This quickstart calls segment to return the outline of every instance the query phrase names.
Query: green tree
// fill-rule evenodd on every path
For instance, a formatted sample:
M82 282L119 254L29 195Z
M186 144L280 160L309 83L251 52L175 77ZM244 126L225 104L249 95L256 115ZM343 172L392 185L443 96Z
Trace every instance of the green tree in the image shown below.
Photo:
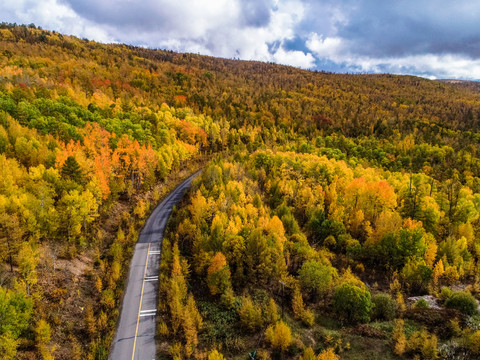
M82 182L82 170L80 166L74 156L68 156L68 157L62 167L61 172L62 176L66 177L66 178L74 181L80 183Z
M335 269L330 265L321 263L315 260L309 260L304 262L299 272L299 278L303 289L307 290L311 294L318 297L325 295L332 285L333 277L335 273Z
M335 288L334 294L334 307L336 312L339 317L343 318L346 322L351 323L366 322L370 321L370 316L373 306L370 293L367 289L349 283L345 283Z

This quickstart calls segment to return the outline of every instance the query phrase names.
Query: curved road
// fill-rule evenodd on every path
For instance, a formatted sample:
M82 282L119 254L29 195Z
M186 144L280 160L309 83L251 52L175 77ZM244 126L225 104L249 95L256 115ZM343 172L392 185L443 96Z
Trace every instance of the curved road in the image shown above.
M197 176L198 172L187 179L176 188L157 206L148 219L139 237L130 266L129 276L121 310L120 318L112 347L113 347L110 357L111 360L154 360L156 352L155 340L159 266L162 240L165 227L174 205L179 202L190 185L192 180Z

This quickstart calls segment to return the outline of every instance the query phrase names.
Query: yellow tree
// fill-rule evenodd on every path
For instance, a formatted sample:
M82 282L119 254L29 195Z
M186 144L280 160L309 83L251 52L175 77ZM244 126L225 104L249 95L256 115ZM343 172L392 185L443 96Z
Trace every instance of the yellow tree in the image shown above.
M337 355L336 355L333 348L329 348L325 350L324 350L318 355L317 360L338 360L341 358Z
M292 340L292 336L291 331L287 324L281 321L276 324L269 326L266 331L265 334L267 341L271 344L273 348L279 350L283 353L290 345Z

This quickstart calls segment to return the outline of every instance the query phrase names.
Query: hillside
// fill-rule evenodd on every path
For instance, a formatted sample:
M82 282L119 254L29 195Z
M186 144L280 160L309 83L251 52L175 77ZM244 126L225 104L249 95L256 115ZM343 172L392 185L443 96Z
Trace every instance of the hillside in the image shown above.
M480 184L480 94L477 88L407 76L337 74L307 71L285 66L98 43L36 28L4 24L0 25L0 261L0 351L5 358L107 359L132 249L151 206L184 177L202 165L206 168L172 218L163 250L158 327L159 355L172 358L243 358L256 349L255 358L274 358L333 359L401 358L476 357L479 352L480 321L472 299L478 295ZM406 304L406 297L428 294L438 297L441 310Z

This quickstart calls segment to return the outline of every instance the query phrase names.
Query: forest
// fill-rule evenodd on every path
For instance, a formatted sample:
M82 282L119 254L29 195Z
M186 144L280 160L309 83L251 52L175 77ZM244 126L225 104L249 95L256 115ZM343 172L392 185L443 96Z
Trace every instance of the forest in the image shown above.
M198 169L203 169L181 204L173 211L163 243L157 325L158 358L164 359L415 359L477 359L480 355L480 188L480 92L477 83L439 82L411 76L334 74L252 61L240 61L114 44L103 44L35 27L4 23L0 25L0 349L3 359L107 359L116 325L130 259L139 232L153 207L179 182Z

